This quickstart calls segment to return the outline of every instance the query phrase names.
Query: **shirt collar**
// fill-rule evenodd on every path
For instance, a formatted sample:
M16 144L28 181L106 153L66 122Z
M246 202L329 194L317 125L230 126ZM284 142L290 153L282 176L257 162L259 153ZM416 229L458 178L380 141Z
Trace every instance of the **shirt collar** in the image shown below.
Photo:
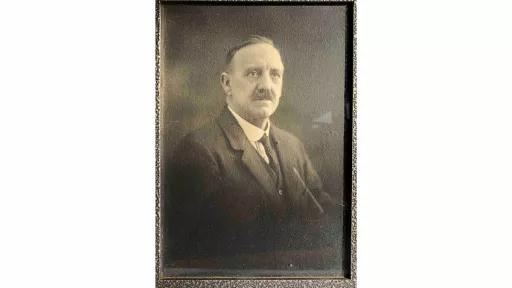
M255 142L259 141L264 134L268 136L269 136L270 122L268 119L266 122L265 129L262 129L256 126L244 119L234 111L233 111L229 105L228 106L229 110L235 118L246 136L250 141Z

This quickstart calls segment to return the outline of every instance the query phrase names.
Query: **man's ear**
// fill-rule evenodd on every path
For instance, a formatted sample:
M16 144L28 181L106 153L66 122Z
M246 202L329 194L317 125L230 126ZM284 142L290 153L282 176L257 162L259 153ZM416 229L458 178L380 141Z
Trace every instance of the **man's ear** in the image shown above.
M226 95L230 95L231 93L231 85L229 75L227 72L223 72L220 77L220 81L223 89Z

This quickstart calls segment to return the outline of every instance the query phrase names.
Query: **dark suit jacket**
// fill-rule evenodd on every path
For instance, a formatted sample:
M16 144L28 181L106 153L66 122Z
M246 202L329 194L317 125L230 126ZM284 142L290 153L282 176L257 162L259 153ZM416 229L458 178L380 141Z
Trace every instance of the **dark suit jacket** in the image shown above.
M293 135L272 125L270 129L270 138L279 160L282 174L282 186L276 185L267 171L268 167L246 137L242 129L228 110L226 108L216 121L186 136L178 146L174 153L174 157L167 171L170 176L167 180L168 186L164 191L163 202L163 240L164 266L177 267L180 260L197 258L206 259L293 249L302 249L321 237L324 216L316 206L293 169L298 171L303 181L326 211L336 214L336 206L328 195L323 192L321 181L314 169L302 143Z

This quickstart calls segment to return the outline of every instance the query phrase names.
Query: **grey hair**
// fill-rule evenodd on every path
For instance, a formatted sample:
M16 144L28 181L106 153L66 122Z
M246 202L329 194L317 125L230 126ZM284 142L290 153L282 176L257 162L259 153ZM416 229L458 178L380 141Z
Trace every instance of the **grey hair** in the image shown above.
M256 44L266 44L270 45L276 49L277 50L279 50L275 46L273 41L269 38L263 36L257 35L252 35L239 44L229 49L226 58L226 67L229 67L233 58L238 51L245 47Z

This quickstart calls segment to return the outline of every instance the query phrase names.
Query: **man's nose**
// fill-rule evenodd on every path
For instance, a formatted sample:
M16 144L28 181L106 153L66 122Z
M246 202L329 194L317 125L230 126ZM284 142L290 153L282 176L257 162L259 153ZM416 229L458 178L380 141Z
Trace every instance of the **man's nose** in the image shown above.
M258 89L261 91L270 90L271 88L272 83L271 80L269 73L263 73L261 77L259 82Z

